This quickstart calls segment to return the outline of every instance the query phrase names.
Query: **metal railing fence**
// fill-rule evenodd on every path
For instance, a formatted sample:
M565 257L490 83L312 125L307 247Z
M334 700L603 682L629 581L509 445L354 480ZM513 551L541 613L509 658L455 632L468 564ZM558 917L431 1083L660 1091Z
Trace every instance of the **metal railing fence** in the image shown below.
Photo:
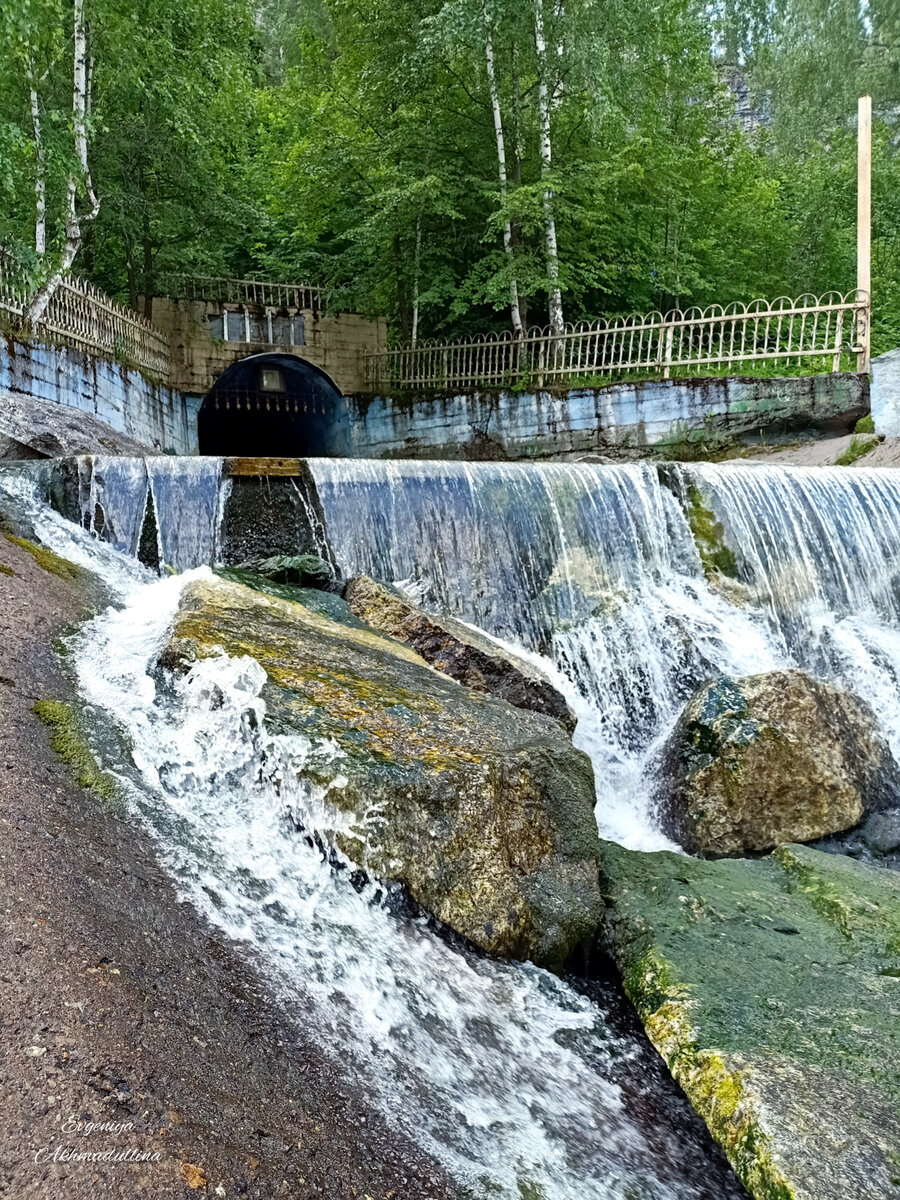
M366 357L366 378L373 388L391 386L406 389L493 386L547 386L614 379L631 375L667 377L713 371L758 369L761 364L779 364L785 367L807 367L810 371L852 369L866 370L866 337L870 319L870 300L865 294L832 292L820 297L810 295L766 301L616 317L568 325L562 335L554 336L549 329L532 328L520 339L509 333L490 334L452 342L429 341L371 352Z
M145 319L107 296L101 289L72 275L63 281L54 294L43 318L31 333L38 338L45 337L83 351L134 365L160 379L168 379L171 365L169 339ZM0 256L0 310L6 313L15 324L21 324L35 289L25 270L6 257Z

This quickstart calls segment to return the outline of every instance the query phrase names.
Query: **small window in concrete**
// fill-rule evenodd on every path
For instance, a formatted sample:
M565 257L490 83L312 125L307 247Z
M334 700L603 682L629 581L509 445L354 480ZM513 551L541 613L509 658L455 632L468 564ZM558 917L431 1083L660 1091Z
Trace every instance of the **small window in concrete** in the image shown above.
M222 340L225 336L223 315L210 315L208 318L208 327L211 337Z
M264 344L268 343L268 332L266 316L249 313L248 316L249 334L248 341L257 344Z
M289 315L272 313L272 344L286 346L295 345L300 346L305 345L305 334L304 319L302 315Z
M278 368L262 368L260 375L260 387L262 391L273 392L285 392L284 381L282 371Z

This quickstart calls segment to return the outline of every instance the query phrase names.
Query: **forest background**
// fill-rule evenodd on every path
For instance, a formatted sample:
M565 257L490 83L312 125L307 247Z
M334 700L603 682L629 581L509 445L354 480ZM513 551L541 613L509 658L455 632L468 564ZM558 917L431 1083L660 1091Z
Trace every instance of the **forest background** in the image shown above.
M388 316L394 338L406 340L569 321L606 314L850 290L855 286L856 99L865 92L874 97L873 238L874 351L900 346L900 4L889 0L531 0L0 0L0 248L39 282L66 265L137 309L175 274L308 280L328 290L330 307Z

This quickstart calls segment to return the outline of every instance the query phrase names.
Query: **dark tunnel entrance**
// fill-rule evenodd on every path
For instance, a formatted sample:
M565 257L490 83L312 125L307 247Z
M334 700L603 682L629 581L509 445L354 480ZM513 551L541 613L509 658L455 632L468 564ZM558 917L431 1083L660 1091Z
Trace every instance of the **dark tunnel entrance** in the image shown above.
M231 365L218 379L203 401L198 414L199 454L241 457L324 457L345 455L349 448L349 413L345 399L325 372L297 355L264 353L250 356Z

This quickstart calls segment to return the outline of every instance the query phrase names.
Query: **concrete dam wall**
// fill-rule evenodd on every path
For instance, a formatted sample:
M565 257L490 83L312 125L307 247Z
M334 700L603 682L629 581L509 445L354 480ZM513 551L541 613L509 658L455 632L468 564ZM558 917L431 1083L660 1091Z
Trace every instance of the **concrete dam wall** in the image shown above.
M724 377L615 383L604 387L549 391L492 390L384 395L356 393L339 397L339 411L295 422L294 444L259 448L260 417L248 404L228 428L234 444L215 448L221 454L392 459L535 460L596 453L615 459L655 452L674 457L697 457L741 442L782 441L801 431L846 432L870 409L869 377L849 372L816 376L763 379ZM145 377L137 369L65 348L9 339L0 342L0 389L86 412L155 452L181 455L197 453L197 414L201 399Z

